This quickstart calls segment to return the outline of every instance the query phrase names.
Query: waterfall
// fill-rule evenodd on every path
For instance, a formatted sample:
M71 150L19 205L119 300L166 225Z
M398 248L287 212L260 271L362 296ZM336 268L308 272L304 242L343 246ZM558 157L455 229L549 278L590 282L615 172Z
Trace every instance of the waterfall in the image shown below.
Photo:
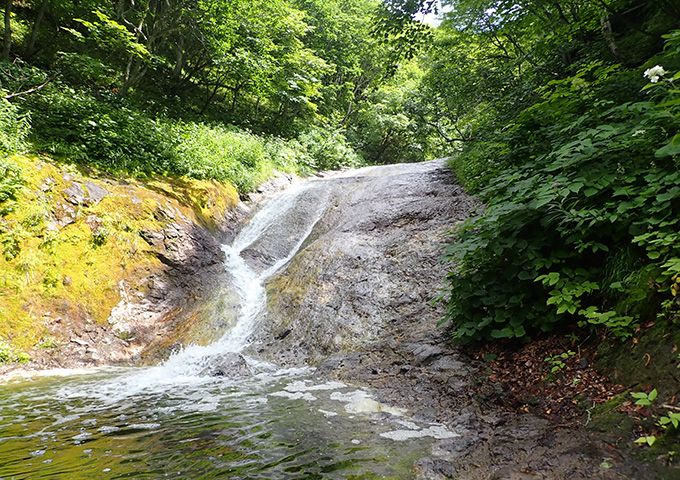
M240 301L238 316L235 323L219 340L208 346L189 346L174 354L159 367L163 376L193 376L199 374L215 355L230 352L241 353L249 344L249 340L266 307L265 282L295 256L311 233L327 206L328 192L322 183L308 182L288 189L269 198L247 223L231 244L222 246L225 256L225 268ZM259 249L266 252L268 257L261 271L248 264L242 253L259 243Z
M376 212L382 223L389 220L380 203L356 199L355 189L373 189L351 178L347 181L310 181L267 198L230 245L224 245L224 283L208 301L204 321L220 325L223 336L209 345L188 345L156 367L105 367L82 372L59 372L0 388L0 477L5 478L128 478L320 478L336 480L351 478L413 478L412 464L428 454L432 440L456 441L460 434L438 423L405 417L409 411L372 399L372 392L350 383L327 379L323 371L306 367L285 369L246 356L252 374L239 377L211 376L211 368L231 357L260 350L250 343L260 340L269 329L269 322L279 322L279 310L268 309L267 289L284 282L273 281L296 255L308 247L302 260L324 262L316 253L340 224L339 241L348 249L356 246L344 235L367 221L352 211L353 225L343 223L342 201ZM392 188L383 206L391 215L394 195L402 195L401 189ZM383 171L362 170L362 175ZM383 241L394 242L389 234Z

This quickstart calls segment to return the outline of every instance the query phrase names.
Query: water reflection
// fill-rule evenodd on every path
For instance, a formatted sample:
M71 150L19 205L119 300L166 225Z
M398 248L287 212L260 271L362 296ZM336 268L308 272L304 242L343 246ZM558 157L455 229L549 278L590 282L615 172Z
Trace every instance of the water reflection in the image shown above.
M423 455L428 443L427 437L399 443L379 435L396 429L398 417L368 412L354 412L346 402L362 391L338 382L322 383L312 378L312 372L255 378L238 382L212 379L171 389L109 399L91 393L138 372L119 372L67 378L40 379L29 383L10 383L0 390L0 478L66 478L70 479L159 478L224 478L245 479L266 478L291 479L410 478L409 468L413 461Z

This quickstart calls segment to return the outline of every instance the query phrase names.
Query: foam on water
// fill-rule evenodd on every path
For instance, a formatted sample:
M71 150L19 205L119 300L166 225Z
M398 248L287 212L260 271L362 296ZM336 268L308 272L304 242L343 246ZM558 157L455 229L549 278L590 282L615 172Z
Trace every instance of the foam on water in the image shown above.
M205 367L206 359L218 354L228 352L241 353L249 344L249 339L266 305L266 296L264 282L278 271L296 255L320 218L327 205L327 199L322 196L322 201L318 202L312 214L295 234L296 240L288 251L262 272L255 272L241 256L242 252L271 230L276 224L296 207L301 194L314 188L323 188L316 184L303 184L285 191L270 199L253 217L230 245L222 245L226 257L225 266L240 300L240 310L236 324L216 342L208 346L195 346L183 350L166 361L162 366L171 370L176 374L194 375ZM252 362L258 366L263 366L263 363Z
M323 185L308 183L270 198L231 244L223 247L229 284L240 300L237 321L219 340L208 346L189 345L158 366L139 368L110 368L40 372L25 383L12 382L0 394L0 478L125 478L292 478L293 472L331 480L345 480L350 475L360 478L410 478L410 467L432 438L451 438L459 436L442 425L405 420L404 411L374 400L371 393L344 383L316 378L312 368L284 369L270 363L246 357L254 376L235 380L201 375L213 357L228 352L242 353L248 345L266 306L265 281L281 269L302 248L328 203ZM262 263L257 255L267 253Z

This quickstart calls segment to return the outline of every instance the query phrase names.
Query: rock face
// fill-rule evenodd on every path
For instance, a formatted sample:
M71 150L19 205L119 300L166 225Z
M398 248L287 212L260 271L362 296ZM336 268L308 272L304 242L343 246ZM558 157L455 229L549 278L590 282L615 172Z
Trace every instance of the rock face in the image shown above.
M430 456L418 460L412 469L419 480L468 479L580 479L655 478L654 474L631 464L626 456L610 447L613 442L581 429L552 425L549 421L529 414L521 416L502 407L504 387L489 380L483 364L472 361L450 343L445 330L435 327L443 314L443 305L432 304L450 266L441 264L442 247L451 240L442 235L468 216L475 202L457 186L442 161L363 169L325 178L317 200L326 202L326 208L299 253L267 284L268 310L246 353L284 365L316 364L319 376L369 386L377 401L406 410L420 421L442 423L461 436L434 442ZM268 243L265 239L252 247L249 257L266 263Z
M440 160L427 163L374 167L344 173L323 180L327 206L301 251L267 286L269 312L252 348L255 354L277 363L289 365L316 364L329 355L377 341L403 324L414 324L431 331L443 313L441 305L431 305L432 299L443 285L446 269L440 262L441 248L446 242L444 233L466 218L474 202L453 180L451 173ZM430 347L424 346L419 354L424 360L435 355Z
M232 378L237 378L250 376L251 372L244 357L237 353L231 352L227 352L222 354L207 358L208 364L198 375Z
M249 213L249 207L239 203L238 191L230 185L214 181L156 176L152 178L110 178L108 173L84 168L76 171L43 155L16 155L10 160L27 173L24 186L0 220L0 230L11 233L11 252L0 255L0 328L12 347L29 353L32 360L28 368L78 367L107 364L154 363L167 356L174 346L191 342L210 342L225 325L202 324L201 313L220 303L220 316L230 308L229 295L221 295L224 267L221 243L233 236ZM25 280L15 272L26 270ZM196 330L203 331L203 338L197 338ZM286 176L280 182L291 181Z

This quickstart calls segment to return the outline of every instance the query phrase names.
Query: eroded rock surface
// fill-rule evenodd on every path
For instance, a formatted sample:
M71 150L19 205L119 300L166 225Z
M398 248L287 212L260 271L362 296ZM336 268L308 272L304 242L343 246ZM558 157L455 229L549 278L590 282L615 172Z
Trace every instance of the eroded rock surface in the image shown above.
M283 270L269 281L267 286L269 313L253 347L255 353L277 363L289 365L315 364L331 354L377 341L403 323L423 324L431 330L443 313L442 305L431 305L441 285L447 269L440 261L441 249L446 243L444 233L466 218L474 203L453 180L451 173L440 160L427 163L374 167L348 172L325 179L320 184L318 197L324 194L325 210L309 236L303 248ZM420 354L427 358L431 353L424 351ZM253 246L268 249L267 244Z
M248 353L284 365L316 364L319 375L370 387L380 402L406 409L409 415L422 421L442 423L461 436L434 442L430 456L417 461L413 468L418 479L620 479L657 478L648 467L641 468L613 446L613 440L573 426L556 425L531 414L519 415L503 407L504 387L489 381L485 365L472 361L451 345L445 330L435 327L443 314L443 304L431 304L451 266L441 264L442 247L451 240L443 234L465 219L476 203L461 190L441 160L420 164L367 168L324 179L327 206L301 251L267 284L268 312L255 335ZM267 242L252 246L251 258L266 259Z

